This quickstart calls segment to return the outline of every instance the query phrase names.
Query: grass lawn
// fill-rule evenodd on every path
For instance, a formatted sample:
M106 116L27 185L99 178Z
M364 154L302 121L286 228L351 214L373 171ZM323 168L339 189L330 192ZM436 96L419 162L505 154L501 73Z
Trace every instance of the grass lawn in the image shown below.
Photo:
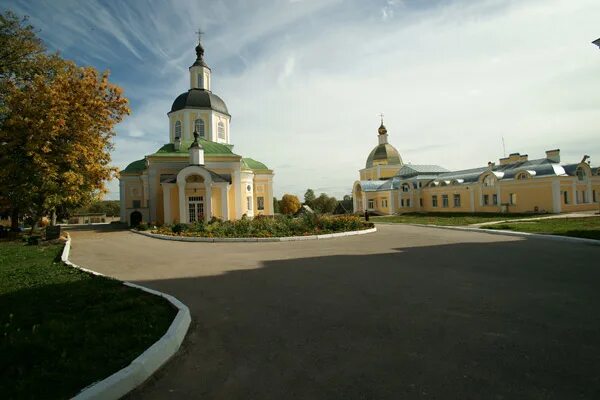
M548 219L536 221L528 221L496 224L482 227L482 228L511 230L525 232L567 236L595 239L600 240L600 217L588 217L584 218L562 218Z
M166 300L123 285L115 280L93 276L62 264L59 260L63 245L27 246L20 242L1 242L0 247L0 391L2 399L58 399L69 398L85 387L110 375L128 364L164 334L177 312Z
M376 216L370 217L370 222L402 223L406 223L449 226L463 226L467 225L505 220L509 219L534 217L537 215L527 214L508 214L486 213L449 213L409 213L391 216Z

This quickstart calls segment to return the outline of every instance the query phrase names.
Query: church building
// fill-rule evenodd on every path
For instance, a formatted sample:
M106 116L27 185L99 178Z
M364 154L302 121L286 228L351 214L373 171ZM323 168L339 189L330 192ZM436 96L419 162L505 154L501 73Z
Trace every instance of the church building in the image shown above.
M548 150L544 157L530 160L527 155L515 153L500 159L498 164L490 162L485 166L455 171L451 171L438 165L426 165L404 164L396 148L389 144L387 130L382 121L378 131L378 145L369 153L365 168L359 171L360 179L353 184L353 212L386 215L409 212L479 212L502 213L553 213L598 210L600 199L600 168L591 166L589 156L585 155L579 163L561 163L560 150Z
M223 220L238 219L244 216L273 215L273 171L264 164L251 158L246 158L234 153L230 130L231 116L224 101L211 90L211 70L204 60L204 49L199 41L196 50L197 59L189 68L190 89L176 97L168 114L169 131L168 142L155 152L129 164L120 174L120 192L121 220L133 226L142 223L192 223L217 217Z

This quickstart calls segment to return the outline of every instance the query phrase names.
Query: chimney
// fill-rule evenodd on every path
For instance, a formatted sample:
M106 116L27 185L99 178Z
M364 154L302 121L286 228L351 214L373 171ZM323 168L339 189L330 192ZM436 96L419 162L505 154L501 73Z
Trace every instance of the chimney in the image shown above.
M519 153L512 153L508 155L510 156L500 159L499 158L500 165L504 165L518 163L528 161L528 154L522 155Z
M556 149L552 150L547 150L546 153L546 158L550 161L556 163L560 163L560 149Z

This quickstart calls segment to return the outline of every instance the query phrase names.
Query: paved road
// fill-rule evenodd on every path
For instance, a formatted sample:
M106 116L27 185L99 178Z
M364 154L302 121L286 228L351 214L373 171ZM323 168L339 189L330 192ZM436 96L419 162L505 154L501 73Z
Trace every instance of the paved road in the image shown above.
M127 232L73 231L73 261L79 264L121 279L134 281L174 295L190 307L194 323L181 351L158 375L129 397L136 399L501 399L600 399L600 247L596 246L410 226L381 225L377 234L318 241L278 243L193 243L160 241Z

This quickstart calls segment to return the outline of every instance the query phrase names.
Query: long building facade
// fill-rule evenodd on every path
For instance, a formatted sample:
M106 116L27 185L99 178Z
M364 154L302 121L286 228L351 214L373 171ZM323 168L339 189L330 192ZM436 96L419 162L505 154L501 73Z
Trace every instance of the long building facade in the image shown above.
M456 171L451 171L437 165L426 165L404 164L397 150L389 144L387 130L382 122L377 134L379 143L369 154L365 168L359 171L360 179L353 184L353 212L362 213L366 211L374 214L387 215L410 212L557 213L593 210L599 209L600 193L600 168L591 166L588 156L583 156L580 163L561 163L560 150L548 150L543 158L529 160L528 155L513 153L495 163L490 162L485 166Z
M216 217L225 220L273 214L273 171L264 164L251 158L245 158L233 152L230 133L231 116L224 101L212 92L211 71L203 59L204 50L200 42L196 48L196 61L189 67L190 89L177 97L168 113L169 127L168 142L155 152L129 164L120 174L120 192L121 220L133 225L145 222L170 224L175 223L191 223Z

